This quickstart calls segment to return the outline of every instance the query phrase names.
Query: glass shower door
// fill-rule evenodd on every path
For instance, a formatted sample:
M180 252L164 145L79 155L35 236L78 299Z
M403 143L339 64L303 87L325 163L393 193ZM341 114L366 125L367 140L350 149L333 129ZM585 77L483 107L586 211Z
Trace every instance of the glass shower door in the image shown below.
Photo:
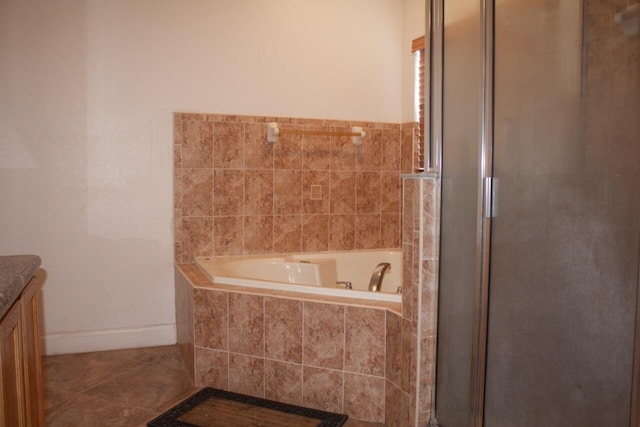
M573 1L549 1L508 0L496 2L495 18L494 143L493 174L496 183L491 238L488 326L484 426L538 426L629 426L640 237L640 131L638 116L640 112L640 45L615 24L614 13L623 9L626 2L597 0Z
M478 250L478 238L480 231L478 204L478 190L480 186L480 176L482 84L481 77L483 60L480 45L481 34L480 3L476 0L459 0L455 2L444 1L443 116L443 127L441 215L441 231L436 388L436 412L438 420L443 426L467 426L471 415L470 411L473 401L470 391L473 386L471 363L473 356L475 294L477 272L475 261Z
M633 14L619 15L633 2L616 0L500 0L492 1L463 0L445 3L441 233L437 367L435 415L440 426L539 427L637 426L639 416L640 348L634 366L640 257L640 35L626 34L617 22ZM483 56L483 36L491 33L488 54ZM487 194L484 177L492 177L492 192ZM483 128L485 114L491 117L492 128ZM492 31L483 32L483 22Z

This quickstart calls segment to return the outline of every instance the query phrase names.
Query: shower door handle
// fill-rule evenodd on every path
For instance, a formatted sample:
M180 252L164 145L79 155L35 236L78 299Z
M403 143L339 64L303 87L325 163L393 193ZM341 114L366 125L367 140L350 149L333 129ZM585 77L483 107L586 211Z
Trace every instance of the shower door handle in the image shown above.
M496 178L490 177L485 177L483 181L483 218L496 218L496 203L497 185L498 183Z

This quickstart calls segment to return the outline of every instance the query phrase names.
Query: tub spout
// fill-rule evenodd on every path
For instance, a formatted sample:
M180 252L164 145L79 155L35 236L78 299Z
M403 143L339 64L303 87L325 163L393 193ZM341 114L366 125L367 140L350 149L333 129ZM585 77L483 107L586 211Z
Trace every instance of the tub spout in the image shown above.
M347 289L352 289L352 282L350 281L337 281L336 284L337 287L344 287Z
M386 271L391 267L390 263L383 262L378 264L375 269L371 277L369 287L369 291L378 292L381 288L383 278Z

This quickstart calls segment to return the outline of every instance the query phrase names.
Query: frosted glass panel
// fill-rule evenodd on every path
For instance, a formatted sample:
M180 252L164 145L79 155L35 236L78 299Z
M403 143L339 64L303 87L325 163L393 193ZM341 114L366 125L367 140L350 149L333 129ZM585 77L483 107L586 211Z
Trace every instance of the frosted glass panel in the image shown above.
M482 425L489 427L629 426L634 339L640 265L640 74L640 44L637 36L627 37L613 17L630 3L617 0L561 1L502 0L495 2L493 149L494 212L491 222L489 264L488 331ZM473 319L479 257L478 241L480 177L482 63L479 2L471 1L447 2L445 10L443 169L436 410L437 421L444 427L469 426L473 405L471 388L472 355Z
M640 231L640 175L636 164L640 157L639 106L639 44L614 24L613 14L623 1L538 1L513 0L496 2L495 51L495 111L494 176L498 183L496 216L492 223L488 341L484 425L488 427L571 426L628 426L629 415Z
M470 399L471 349L473 329L473 306L475 275L473 260L476 254L477 222L478 159L480 146L481 68L481 56L479 48L480 27L479 2L475 0L466 0L455 2L445 2L443 131L441 264L440 269L436 414L442 426L462 426L468 424Z

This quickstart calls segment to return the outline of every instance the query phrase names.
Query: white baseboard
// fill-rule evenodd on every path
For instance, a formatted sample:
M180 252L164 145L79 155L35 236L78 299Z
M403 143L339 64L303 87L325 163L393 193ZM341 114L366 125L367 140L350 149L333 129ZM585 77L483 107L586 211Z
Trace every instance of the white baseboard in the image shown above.
M91 331L68 332L48 334L41 337L42 355L53 355L122 349L167 345L172 345L176 343L176 324L161 324L147 326Z

